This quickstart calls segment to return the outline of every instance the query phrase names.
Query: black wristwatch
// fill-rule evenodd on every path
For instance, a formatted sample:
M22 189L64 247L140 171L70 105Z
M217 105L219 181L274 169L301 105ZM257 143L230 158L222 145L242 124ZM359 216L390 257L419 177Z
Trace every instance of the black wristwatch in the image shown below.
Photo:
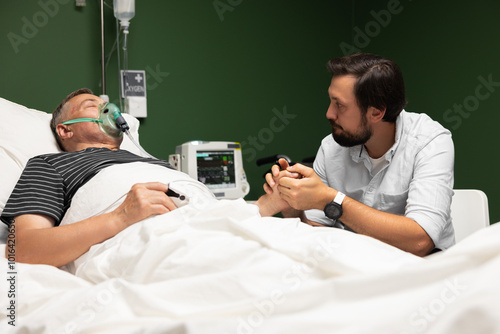
M327 204L324 209L324 212L327 217L335 221L336 221L342 216L343 212L342 207L342 203L346 195L340 192L338 192L333 201Z

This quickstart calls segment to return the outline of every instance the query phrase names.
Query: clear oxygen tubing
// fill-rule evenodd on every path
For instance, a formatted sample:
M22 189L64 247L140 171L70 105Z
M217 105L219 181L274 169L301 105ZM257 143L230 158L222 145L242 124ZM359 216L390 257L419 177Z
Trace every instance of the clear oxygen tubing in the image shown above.
M158 160L157 158L151 155L146 151L142 148L142 147L133 137L128 129L124 131L124 132L132 142L139 150L142 154L148 157Z
M112 103L104 103L99 106L99 126L102 131L107 135L113 138L119 138L122 132L126 134L143 155L155 159L157 159L145 151L140 145L133 137L130 132L130 128L120 111L116 105Z

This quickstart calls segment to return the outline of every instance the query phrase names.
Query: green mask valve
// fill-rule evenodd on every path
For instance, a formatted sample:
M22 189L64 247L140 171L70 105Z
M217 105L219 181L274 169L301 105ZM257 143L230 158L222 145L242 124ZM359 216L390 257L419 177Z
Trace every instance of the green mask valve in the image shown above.
M117 138L121 137L123 132L127 132L130 128L121 113L119 109L115 104L111 103L104 103L99 105L99 119L103 121L99 125L100 129L107 135L113 138Z

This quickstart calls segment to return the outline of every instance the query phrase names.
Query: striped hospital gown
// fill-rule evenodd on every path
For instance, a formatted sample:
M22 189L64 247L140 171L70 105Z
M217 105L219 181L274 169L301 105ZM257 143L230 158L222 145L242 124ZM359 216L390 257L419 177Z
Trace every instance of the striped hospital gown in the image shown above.
M69 152L41 155L30 159L8 200L0 218L5 223L9 225L13 218L22 214L41 214L54 218L56 227L59 224L70 205L75 192L101 170L111 165L135 162L145 162L172 168L167 161L141 157L124 150L110 150L106 148L89 148L78 152Z

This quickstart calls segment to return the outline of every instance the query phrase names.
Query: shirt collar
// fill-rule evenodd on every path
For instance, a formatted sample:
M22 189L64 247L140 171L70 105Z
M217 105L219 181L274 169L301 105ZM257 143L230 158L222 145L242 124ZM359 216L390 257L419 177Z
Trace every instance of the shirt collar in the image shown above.
M395 142L391 148L385 153L385 159L390 162L396 151L400 143L403 134L404 120L406 116L406 111L403 109L396 119L396 127ZM350 154L353 161L358 162L362 160L368 160L369 157L363 145L358 145L349 148Z

